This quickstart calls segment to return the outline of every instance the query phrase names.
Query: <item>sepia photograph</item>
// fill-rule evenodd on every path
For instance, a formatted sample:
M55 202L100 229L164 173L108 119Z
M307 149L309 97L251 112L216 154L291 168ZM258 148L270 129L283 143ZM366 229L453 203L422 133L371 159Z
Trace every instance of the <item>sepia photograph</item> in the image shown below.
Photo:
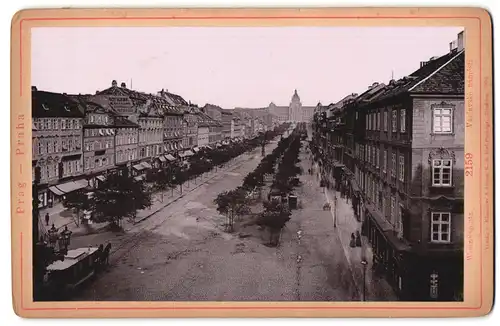
M465 154L465 27L347 27L293 26L271 27L95 27L37 27L31 29L32 197L33 301L163 301L434 302L464 302L464 160L473 159Z

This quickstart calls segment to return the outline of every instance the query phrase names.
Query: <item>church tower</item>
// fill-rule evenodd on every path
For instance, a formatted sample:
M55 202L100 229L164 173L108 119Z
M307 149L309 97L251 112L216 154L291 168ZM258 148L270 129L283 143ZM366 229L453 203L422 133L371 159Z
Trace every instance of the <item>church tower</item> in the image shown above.
M296 88L295 91L292 97L289 108L289 121L300 122L302 121L302 106L299 95L298 94Z

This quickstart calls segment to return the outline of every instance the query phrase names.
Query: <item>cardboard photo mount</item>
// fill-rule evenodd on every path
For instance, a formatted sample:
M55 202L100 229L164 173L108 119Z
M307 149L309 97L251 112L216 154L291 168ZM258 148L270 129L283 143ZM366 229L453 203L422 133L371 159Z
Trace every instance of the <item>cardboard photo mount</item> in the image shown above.
M486 10L478 8L416 8L349 8L253 9L33 9L19 11L12 19L11 70L11 166L13 307L17 315L24 317L234 317L451 317L480 316L488 314L492 310L494 290L493 166L492 29L491 17ZM400 27L405 26L464 26L467 47L465 70L465 150L471 175L465 177L464 238L464 302L443 302L72 302L32 302L31 207L31 108L30 83L31 28L45 27L91 26L237 26L241 27L262 26L386 26Z

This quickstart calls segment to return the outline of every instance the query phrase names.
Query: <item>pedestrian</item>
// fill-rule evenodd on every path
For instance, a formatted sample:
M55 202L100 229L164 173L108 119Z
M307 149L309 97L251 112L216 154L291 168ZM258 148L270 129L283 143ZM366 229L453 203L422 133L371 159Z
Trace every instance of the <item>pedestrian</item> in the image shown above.
M45 216L46 227L47 226L49 226L50 217L48 213L48 211Z
M359 231L356 231L356 245L357 247L361 247L362 245L361 240L361 236Z
M350 247L352 248L356 247L356 241L354 233L351 233Z

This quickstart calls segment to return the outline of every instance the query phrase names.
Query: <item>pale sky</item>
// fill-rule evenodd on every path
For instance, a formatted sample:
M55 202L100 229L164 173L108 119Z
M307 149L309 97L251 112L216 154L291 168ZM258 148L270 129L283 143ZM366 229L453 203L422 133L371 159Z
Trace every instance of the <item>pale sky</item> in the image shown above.
M91 27L69 27L61 28L50 27L32 29L32 84L40 90L78 94L94 93L111 86L111 81L125 82L129 88L132 80L133 89L149 93L155 93L163 88L201 106L208 102L228 109L236 107L266 107L271 102L280 105L288 105L294 90L297 89L303 105L315 105L320 101L324 104L336 102L350 93L361 93L374 82L388 83L393 72L395 80L419 69L420 62L449 52L449 42L457 39L457 34L464 28L456 27L387 27L240 27L119 27L115 28Z

